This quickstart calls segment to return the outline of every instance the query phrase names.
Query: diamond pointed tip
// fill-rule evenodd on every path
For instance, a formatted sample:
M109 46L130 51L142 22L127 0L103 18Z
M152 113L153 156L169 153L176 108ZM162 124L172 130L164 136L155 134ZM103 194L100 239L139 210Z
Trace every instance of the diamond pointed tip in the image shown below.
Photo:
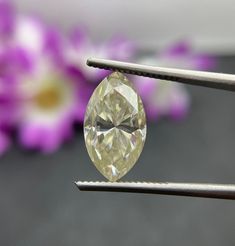
M95 90L88 104L84 122L84 131L85 141L89 156L97 168L109 181L113 182L118 180L122 177L134 166L142 151L146 136L146 121L144 108L140 97L133 88L132 84L124 75L119 72L114 72L103 80Z
M126 78L123 74L117 71L115 71L109 75L109 79L114 78L124 80L122 79Z

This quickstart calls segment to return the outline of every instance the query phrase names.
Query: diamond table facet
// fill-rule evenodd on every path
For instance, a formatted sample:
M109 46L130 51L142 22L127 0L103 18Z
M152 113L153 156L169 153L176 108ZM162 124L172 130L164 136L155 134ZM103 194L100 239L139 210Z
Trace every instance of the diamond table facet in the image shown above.
M93 93L88 104L84 122L84 133L85 141L89 156L99 171L110 181L116 181L126 174L133 166L139 157L142 151L146 137L146 119L143 104L140 97L137 93L128 79L120 73L114 72L100 83Z

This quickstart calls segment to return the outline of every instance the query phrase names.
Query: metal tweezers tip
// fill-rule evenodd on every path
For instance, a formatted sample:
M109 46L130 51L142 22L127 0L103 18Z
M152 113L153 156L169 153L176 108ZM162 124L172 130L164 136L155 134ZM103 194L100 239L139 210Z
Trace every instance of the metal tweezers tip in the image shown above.
M210 72L189 70L153 66L124 62L120 61L110 60L95 58L90 58L86 61L88 66L108 70L113 70L135 75L165 80L179 82L186 84L188 84L207 87L226 90L235 91L235 75L231 74L227 74Z

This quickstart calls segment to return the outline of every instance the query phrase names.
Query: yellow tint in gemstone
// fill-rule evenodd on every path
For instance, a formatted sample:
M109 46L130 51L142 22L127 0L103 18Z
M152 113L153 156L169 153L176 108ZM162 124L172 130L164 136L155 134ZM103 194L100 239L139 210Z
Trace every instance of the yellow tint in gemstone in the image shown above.
M122 177L134 166L142 151L146 137L146 119L143 104L140 97L136 92L131 83L125 76L118 72L114 72L100 83L93 93L87 107L84 123L84 134L87 150L91 159L99 171L110 181L116 181Z

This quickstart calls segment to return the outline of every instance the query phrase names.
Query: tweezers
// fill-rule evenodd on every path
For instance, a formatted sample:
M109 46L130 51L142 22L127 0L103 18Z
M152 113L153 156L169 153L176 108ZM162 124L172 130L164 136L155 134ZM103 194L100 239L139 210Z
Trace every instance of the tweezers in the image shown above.
M218 184L196 183L179 183L157 182L152 183L148 182L104 182L82 181L78 181L74 184L82 191L98 191L121 192L137 193L156 194L169 195L184 196L199 197L223 199L235 200L235 184ZM119 71L124 73L153 78L171 81L180 82L186 84L194 85L231 91L235 91L235 75L229 74L207 72L201 71L185 70L172 68L168 68L144 65L103 59L92 58L87 60L87 65L93 67L109 70Z

